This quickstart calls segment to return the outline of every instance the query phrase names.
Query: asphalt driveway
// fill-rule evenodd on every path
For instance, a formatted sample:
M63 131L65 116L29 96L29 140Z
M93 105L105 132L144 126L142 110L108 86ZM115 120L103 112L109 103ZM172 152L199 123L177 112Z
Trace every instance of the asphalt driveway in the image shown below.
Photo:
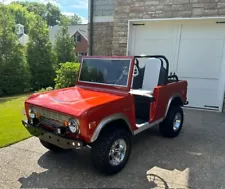
M179 137L174 139L167 139L160 136L156 128L152 128L145 132L140 134L134 139L133 146L133 150L129 161L126 167L119 174L112 176L104 176L98 173L91 165L89 154L89 149L85 149L77 151L69 151L58 154L51 153L41 146L39 142L36 138L31 138L27 140L5 148L0 149L0 188L17 188L21 187L26 188L141 188L202 188L206 189L219 188L225 188L225 114L212 112L189 110L185 110L185 121L183 130Z

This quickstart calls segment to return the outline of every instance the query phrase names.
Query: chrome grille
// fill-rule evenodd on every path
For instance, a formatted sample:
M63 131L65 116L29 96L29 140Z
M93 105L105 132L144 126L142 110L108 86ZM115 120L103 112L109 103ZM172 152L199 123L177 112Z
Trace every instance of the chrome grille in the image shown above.
M52 111L42 108L38 107L34 107L35 111L42 117L44 117L49 119L58 121L63 123L64 121L68 121L70 118L70 116L64 115L60 113Z

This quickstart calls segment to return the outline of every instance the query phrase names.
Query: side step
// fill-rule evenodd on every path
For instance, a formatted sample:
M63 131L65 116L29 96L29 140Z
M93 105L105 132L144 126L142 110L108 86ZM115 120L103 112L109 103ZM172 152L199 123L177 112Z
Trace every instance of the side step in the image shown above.
M134 135L135 135L141 132L154 126L158 124L163 121L163 118L160 119L155 121L151 123L147 122L144 120L136 120L136 126L138 129L134 131Z

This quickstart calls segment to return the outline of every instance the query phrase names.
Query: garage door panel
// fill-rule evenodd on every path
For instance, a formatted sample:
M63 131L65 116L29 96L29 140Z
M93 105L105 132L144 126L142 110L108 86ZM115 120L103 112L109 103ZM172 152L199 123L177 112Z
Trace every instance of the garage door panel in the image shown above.
M182 24L182 31L181 38L184 39L198 39L196 40L203 39L219 39L224 38L224 27L225 26L214 23L216 24ZM194 32L194 36L193 34Z
M139 37L139 38L152 39L172 39L170 38L174 36L174 33L176 36L177 30L177 25L169 24L148 24L150 25L140 26L136 26L136 30Z
M206 108L210 108L210 106L218 106L219 108L218 89L218 80L207 80L207 81L204 79L188 78L182 77L179 79L183 80L187 80L188 82L188 96L189 106L196 107Z
M206 40L196 40L198 41L191 39L193 40L182 40L180 43L180 48L178 62L178 74L183 76L186 77L209 78L218 78L220 71L221 60L222 58L223 40L214 40L216 41L204 39Z
M170 60L170 71L174 72L175 71L180 79L188 81L188 94L189 106L194 107L204 108L217 107L221 108L223 96L222 98L221 86L223 88L221 81L221 72L224 50L225 28L225 24L218 24L210 22L204 24L199 21L187 21L189 22L182 21L178 22L168 21L166 25L165 22L159 22L153 24L152 22L146 22L145 26L136 27L132 33L133 39L130 51L133 54L163 54Z
M168 59L170 63L170 67L169 70L173 69L173 68L175 64L176 44L177 31L178 25L174 25L166 24L165 25L159 24L155 24L151 25L147 25L139 27L135 27L135 32L136 36L134 40L135 41L133 49L135 55L145 54L150 55L165 55ZM144 61L140 60L140 65L141 67Z

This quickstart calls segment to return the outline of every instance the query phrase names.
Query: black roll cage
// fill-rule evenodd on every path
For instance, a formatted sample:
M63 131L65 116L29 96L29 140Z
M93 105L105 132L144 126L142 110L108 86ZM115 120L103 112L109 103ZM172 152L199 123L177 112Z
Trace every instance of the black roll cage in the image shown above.
M166 63L166 67L165 68L166 72L166 76L164 84L167 84L174 81L178 82L179 81L178 76L174 73L173 75L172 72L169 76L169 60L163 55L137 55L139 56L134 56L135 59L142 58L155 58L159 59L161 63L161 67L164 67L164 62Z

